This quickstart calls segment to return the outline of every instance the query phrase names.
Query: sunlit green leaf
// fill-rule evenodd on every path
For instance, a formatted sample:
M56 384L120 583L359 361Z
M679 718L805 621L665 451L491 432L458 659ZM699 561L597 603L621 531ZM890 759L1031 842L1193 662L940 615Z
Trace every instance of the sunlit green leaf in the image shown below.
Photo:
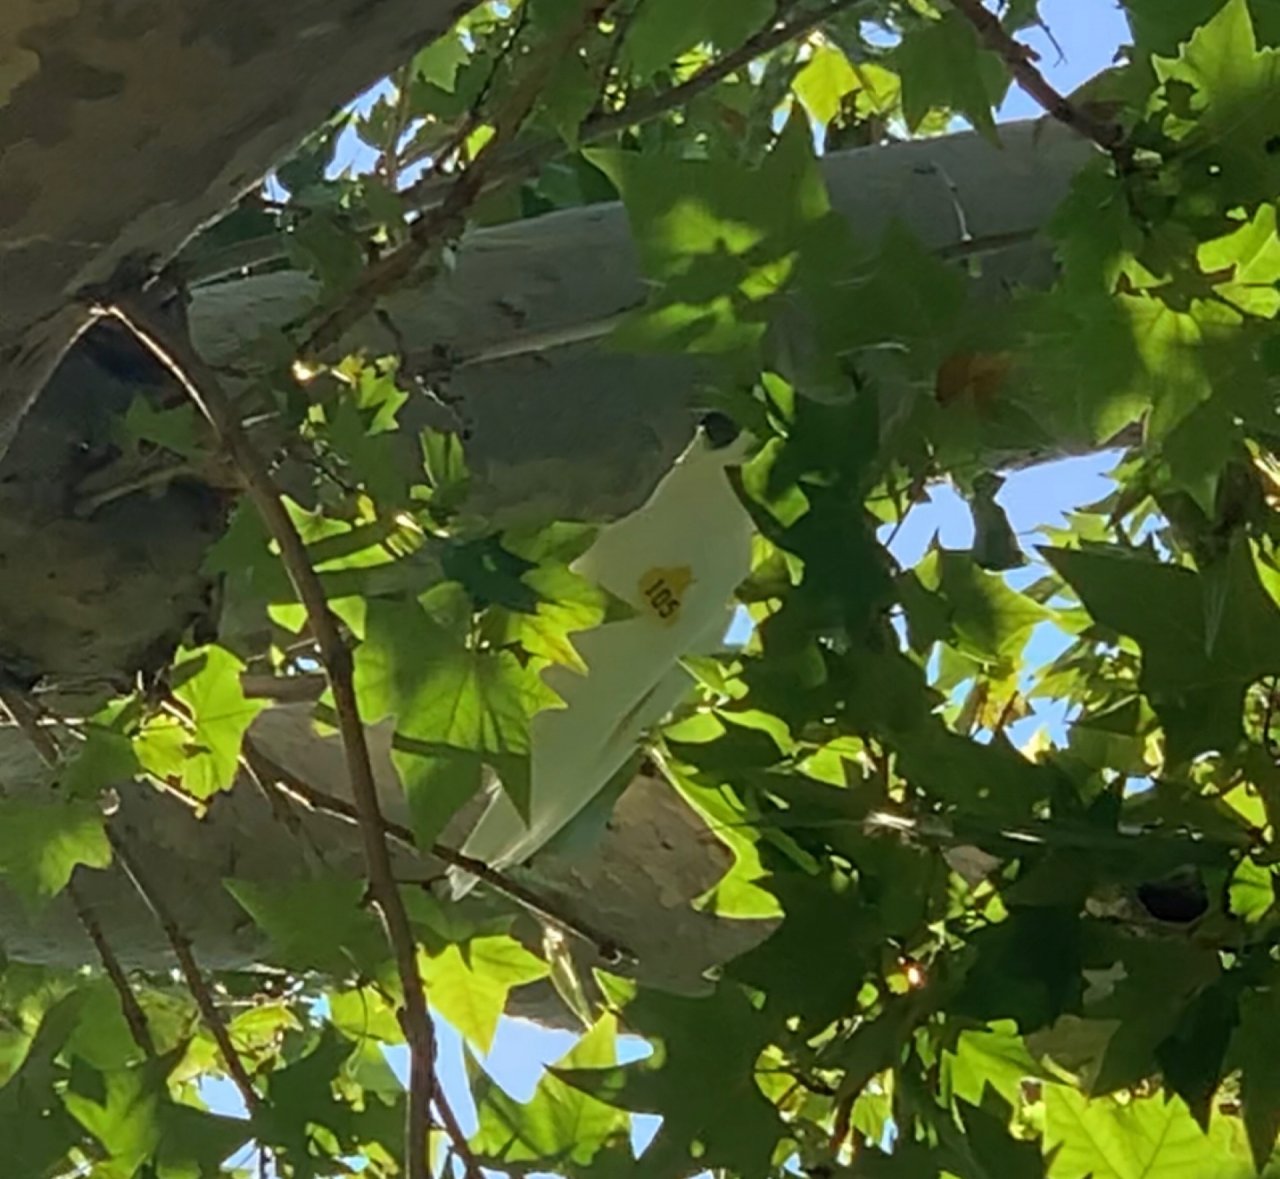
M28 798L0 799L0 873L28 904L46 900L65 889L78 865L104 869L112 861L101 809L93 802L38 801Z
M548 965L507 935L476 937L464 943L447 945L422 959L421 970L433 1004L467 1040L482 1052L489 1050L510 989L547 977Z
M603 1146L628 1136L629 1119L624 1112L567 1084L550 1071L540 1079L532 1100L520 1105L487 1080L478 1089L478 1128L471 1147L485 1159L514 1164L541 1162L548 1166L567 1163L588 1165ZM616 1020L605 1015L554 1067L567 1070L605 1068L615 1063Z

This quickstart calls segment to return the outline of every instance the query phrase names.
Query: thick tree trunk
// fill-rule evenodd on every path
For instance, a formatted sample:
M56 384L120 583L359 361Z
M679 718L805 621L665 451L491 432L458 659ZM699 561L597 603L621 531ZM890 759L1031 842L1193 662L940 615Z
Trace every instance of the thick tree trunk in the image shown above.
M273 5L195 0L57 3L15 0L0 18L0 59L16 63L0 115L0 439L22 416L50 361L82 318L70 303L86 284L105 282L131 257L165 259L337 105L447 24L454 6L437 0L281 0ZM441 388L470 429L476 508L502 521L531 516L611 517L642 500L688 435L696 369L683 360L612 355L599 341L614 316L636 303L644 291L621 208L598 205L469 234L456 271L428 291L404 291L386 300L396 338L372 320L346 340L383 353L404 344L409 362ZM0 663L30 681L43 677L66 701L94 682L125 678L208 609L200 559L220 525L216 501L188 485L123 496L87 514L74 510L86 457L103 444L135 391L127 372L105 373L86 348L65 357L0 470ZM1053 269L1045 242L1034 237L1091 150L1055 127L1007 126L1001 151L970 135L836 155L823 162L835 207L868 238L899 217L932 248L987 243L979 288L997 299L1008 283L1042 284ZM697 987L703 970L758 939L762 925L721 921L688 907L726 865L726 854L668 789L642 777L626 794L601 845L584 860L543 862L536 878L565 911L639 953L641 976L665 985ZM120 819L210 966L254 963L263 949L252 926L221 886L223 878L282 879L303 873L309 855L358 871L358 844L342 821L309 814L291 831L250 783L241 783L202 819L143 785L122 784ZM306 277L287 272L209 284L196 291L189 315L197 344L212 362L229 362L263 326L292 319L314 294ZM127 963L157 966L168 961L163 938L121 874L81 873L83 890ZM0 888L0 940L13 958L74 964L93 954L65 903L33 916ZM334 794L347 794L333 742L311 733L304 706L265 713L255 733L277 760ZM16 729L0 727L0 778L7 792L47 787L48 778ZM389 811L400 806L383 733L375 744ZM450 424L440 405L423 396L406 409L409 419Z
M331 113L448 27L471 4L457 0L277 0L5 0L0 13L0 381L0 452L85 312L72 302L84 287L110 282L122 266L164 262L199 226L223 210Z
M618 315L645 298L645 289L623 208L608 203L472 232L462 245L456 269L429 288L404 290L383 300L388 321L367 320L344 341L380 353L406 351L408 363L440 387L471 431L467 456L478 478L472 507L497 519L614 516L638 505L687 439L699 368L693 358L620 355L603 341ZM979 266L974 285L983 298L1000 299L1012 288L1044 286L1053 274L1052 254L1040 230L1095 149L1060 126L1029 121L1003 126L999 150L974 133L838 153L822 160L831 202L863 241L874 242L891 221L901 221L929 248L942 251L964 248ZM304 275L285 271L210 285L197 291L190 309L191 328L202 353L217 364L235 358L264 325L284 325L304 309L315 288ZM449 425L453 419L422 399L405 416Z

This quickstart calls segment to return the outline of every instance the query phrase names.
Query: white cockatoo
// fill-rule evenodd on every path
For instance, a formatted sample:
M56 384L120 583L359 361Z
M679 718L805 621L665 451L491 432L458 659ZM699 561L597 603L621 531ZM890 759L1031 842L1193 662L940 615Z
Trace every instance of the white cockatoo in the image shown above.
M712 652L721 645L734 615L733 594L750 571L753 525L729 481L726 469L743 461L751 444L748 436L735 434L722 415L708 415L689 445L643 505L633 513L605 527L571 568L633 607L635 615L572 635L587 672L552 665L542 675L565 705L536 713L530 724L531 788L528 824L504 792L498 790L460 850L499 870L526 861L586 808L635 751L645 731L677 705L693 683L679 661L688 654ZM453 890L457 897L470 890L476 879L461 870L451 870Z

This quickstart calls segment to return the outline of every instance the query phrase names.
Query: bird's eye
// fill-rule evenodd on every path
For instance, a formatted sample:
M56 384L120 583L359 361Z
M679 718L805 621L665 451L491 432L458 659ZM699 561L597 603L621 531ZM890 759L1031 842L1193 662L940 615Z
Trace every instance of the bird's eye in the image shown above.
M703 416L700 423L711 449L718 450L727 447L737 438L741 431L737 423L727 415L713 410Z

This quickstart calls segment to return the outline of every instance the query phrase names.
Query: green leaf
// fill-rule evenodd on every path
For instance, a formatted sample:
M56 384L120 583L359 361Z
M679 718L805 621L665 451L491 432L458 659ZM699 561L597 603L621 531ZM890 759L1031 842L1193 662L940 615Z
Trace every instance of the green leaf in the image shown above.
M106 868L112 859L100 806L91 802L49 800L41 803L21 798L0 799L0 872L28 905L33 905L51 898L66 887L76 867L82 864L94 868Z
M125 784L137 776L142 768L130 738L124 730L120 715L129 705L125 700L120 706L105 709L94 717L84 730L85 740L75 749L62 770L59 781L62 789L72 798L94 799L105 789Z
M1209 20L1197 29L1175 59L1156 58L1153 63L1162 87L1154 105L1166 133L1178 143L1174 163L1185 194L1204 193L1221 210L1273 199L1280 176L1280 163L1269 147L1280 130L1280 49L1259 49L1247 0L1230 0Z
M841 112L846 96L860 88L859 78L846 56L838 47L824 42L816 48L808 61L797 74L792 85L797 96L813 119L821 124L827 124Z
M331 1026L325 1026L316 1044L301 1058L270 1075L267 1084L267 1102L254 1115L250 1123L260 1141L274 1150L282 1150L290 1163L303 1175L316 1174L307 1163L315 1140L314 1126L324 1127L332 1136L340 1150L353 1148L359 1141L357 1113L350 1104L335 1097L335 1086L342 1068L353 1052L353 1046Z
M744 810L727 791L680 766L668 764L666 768L667 777L689 805L733 854L733 864L696 903L697 908L723 917L745 919L759 919L779 916L781 912L777 897L761 884L767 873L762 861L760 846L743 827Z
M1269 866L1260 864L1251 857L1245 857L1237 866L1228 885L1228 899L1229 911L1249 924L1255 924L1263 919L1272 909L1276 899L1274 870Z
M772 1151L787 1131L772 1103L764 1097L753 1076L757 1060L770 1038L774 1020L759 1013L739 988L722 982L712 995L696 999L642 990L625 1008L624 1025L656 1043L653 1055L633 1065L610 1069L563 1069L559 1074L564 1080L605 1101L625 1109L662 1113L664 1121L657 1137L644 1154L647 1175L685 1174L688 1169L730 1168L743 1175L768 1175Z
M1073 908L1016 907L1003 922L980 930L968 939L975 958L953 1003L953 1009L986 1022L1013 1020L1023 1035L1052 1024L1062 1013L1077 1008L1084 989L1081 922Z
M638 8L627 30L624 53L633 70L644 79L672 63L685 52L703 43L710 43L723 51L733 50L756 31L766 26L774 12L771 0L706 0L692 8L681 0L648 0Z
M963 1101L956 1102L956 1111L964 1127L966 1137L952 1149L971 1156L981 1176L991 1179L1044 1179L1044 1165L1037 1144L1010 1135L1008 1128L1012 1104L986 1092L980 1106Z
M242 740L249 726L266 705L265 701L246 698L239 679L245 664L223 647L211 645L180 654L174 670L174 695L189 709L194 728L182 777L184 789L197 798L204 799L221 790L229 788L235 777Z
M1177 53L1180 46L1224 7L1225 0L1182 0L1174 5L1165 0L1121 0L1140 51L1170 56ZM1280 14L1269 0L1250 0L1249 7L1263 44L1274 44L1280 41Z
M1007 70L995 55L983 49L972 26L959 11L950 11L938 20L924 22L906 34L893 57L901 78L903 112L909 129L916 130L931 111L938 108L953 110L967 117L976 128L993 141L997 141L993 109L998 106L1009 84Z
M342 977L356 973L375 973L386 960L388 950L378 921L364 904L366 882L336 875L324 875L315 878L269 884L245 880L226 880L225 887L270 938L277 962L292 969L322 971Z
M424 843L432 842L452 814L478 788L482 767L489 764L500 775L503 787L521 812L527 812L529 784L529 721L540 708L557 705L558 699L542 681L535 665L524 665L509 651L477 650L432 620L418 603L377 600L369 602L365 639L356 652L356 684L362 718L369 724L392 714L397 719L394 759L408 794L417 836Z
M1034 628L1041 623L1056 620L1055 612L1026 595L1011 588L1001 576L980 567L975 559L964 553L936 549L913 570L914 577L926 591L935 594L951 633L932 636L948 641L949 645L991 670L1013 666L1020 656Z
M1196 1121L1204 1128L1208 1125L1216 1092L1223 1078L1223 1063L1233 1031L1238 1021L1238 986L1235 980L1225 979L1199 993L1184 1010L1173 1034L1160 1045L1156 1055L1167 1090L1176 1094L1186 1103Z
M471 1144L474 1151L485 1159L512 1165L535 1163L559 1167L567 1163L588 1166L601 1149L628 1137L630 1120L624 1112L568 1084L555 1075L555 1070L597 1069L612 1066L616 1059L616 1020L606 1015L539 1081L532 1100L520 1105L487 1079L475 1087L479 1126Z
M1245 689L1256 680L1280 669L1280 609L1263 587L1247 545L1238 544L1216 573L1217 580L1125 550L1046 550L1047 559L1077 593L1092 616L1104 626L1134 639L1142 649L1141 687L1164 726L1170 761L1175 765L1206 750L1233 751L1242 738L1241 718Z
M1019 1100L1024 1080L1046 1078L1045 1069L1029 1053L1026 1042L1012 1022L998 1022L977 1030L963 1029L943 1057L944 1090L971 1105L979 1105L988 1086L1007 1102L1012 1104Z
M1220 237L1201 244L1197 253L1198 265L1204 273L1228 276L1215 284L1216 292L1245 313L1265 319L1272 319L1280 309L1280 293L1276 285L1280 278L1280 239L1277 235L1275 206L1266 203L1238 228Z
M1199 1179L1211 1175L1227 1179L1246 1179L1249 1170L1243 1160L1234 1162L1223 1156L1221 1142L1202 1131L1180 1099L1157 1095L1122 1102L1112 1098L1087 1099L1075 1090L1059 1084L1045 1087L1046 1116L1044 1146L1049 1162L1048 1179Z
M454 91L459 68L469 59L469 52L455 31L451 30L416 53L410 66L414 75L450 93Z
M178 1178L208 1174L245 1142L250 1130L243 1120L219 1116L170 1101L165 1073L173 1061L155 1060L131 1069L116 1069L80 1079L86 1088L101 1086L101 1097L75 1089L76 1077L64 1099L67 1109L96 1140L106 1157L93 1171L104 1179L129 1179L152 1159L159 1164L158 1176Z
M764 992L763 1012L779 1021L798 1020L797 1029L806 1032L819 1030L855 1010L856 984L864 975L885 935L876 911L848 876L834 871L825 879L813 879L801 873L780 873L758 882L776 896L785 916L781 925L763 944L737 958L725 968L728 976Z
M61 998L43 1014L20 1067L0 1089L0 1125L13 1128L6 1151L6 1164L14 1175L42 1176L51 1173L79 1137L79 1128L68 1113L60 1090L63 1072L56 1060L80 1017L86 997L84 991L73 991Z
M1280 1129L1280 1055L1274 1051L1275 1028L1280 1027L1280 992L1273 983L1267 989L1245 992L1239 1004L1239 1022L1232 1043L1230 1058L1235 1066L1241 1069L1241 1089L1244 1122L1255 1166L1261 1171L1274 1150Z
M549 972L547 965L508 935L477 936L465 943L445 945L439 952L423 956L420 969L434 1008L472 1044L482 1052L488 1052L511 989L546 977Z
M573 642L573 633L590 629L624 615L629 608L616 603L609 593L588 579L573 572L568 566L553 562L544 562L525 572L520 580L537 596L532 611L509 611L502 615L496 639L500 644L516 642L528 653L586 674L587 666Z
M239 679L245 664L225 648L213 645L179 652L173 672L174 695L188 710L189 722L166 713L148 720L134 741L134 751L141 766L162 779L179 785L183 792L202 802L233 785L239 766L240 749L245 732L268 702L246 698Z
M124 427L131 438L157 445L185 458L193 456L200 448L197 436L198 419L194 405L188 401L168 409L157 409L145 396L139 395L134 398L124 419Z
M328 213L316 210L307 214L286 241L289 254L302 269L307 269L316 276L327 290L337 293L347 290L356 280L364 266L364 254L357 234Z
M1213 989L1222 973L1215 954L1207 948L1181 941L1118 935L1114 943L1092 946L1094 958L1122 972L1106 991L1089 1005L1088 1014L1111 1029L1097 1060L1085 1073L1091 1093L1104 1094L1139 1083L1156 1071L1159 1048L1175 1037L1187 1011L1194 1003L1197 995Z
M613 342L633 348L722 353L756 345L764 334L766 308L796 275L802 262L830 237L826 191L803 120L793 119L759 169L723 162L607 150L591 150L586 157L613 181L623 199L645 273L659 285L648 306L622 325Z

